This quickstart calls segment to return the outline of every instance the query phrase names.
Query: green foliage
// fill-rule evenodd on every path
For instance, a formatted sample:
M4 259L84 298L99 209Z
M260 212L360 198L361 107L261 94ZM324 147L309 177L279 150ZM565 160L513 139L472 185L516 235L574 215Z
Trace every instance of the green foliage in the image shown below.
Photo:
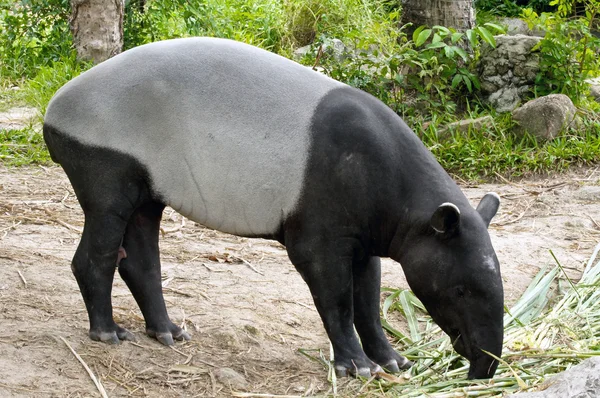
M0 60L0 74L3 78L16 79L35 76L38 67L51 65L55 61L71 56L74 52L71 48L71 41L65 38L71 37L68 24L70 8L68 0L23 0L15 2L4 1L0 2L0 52L2 56Z
M520 176L535 173L566 170L570 166L590 164L600 161L600 121L596 119L588 119L580 132L567 133L547 142L538 142L532 135L519 138L510 133L511 122L509 116L496 119L496 125L494 129L475 131L470 131L466 134L453 132L451 137L440 141L435 123L431 123L427 128L415 128L421 138L445 169L467 179L476 179L484 177L493 177L497 174L508 176Z
M478 13L504 17L516 17L520 16L524 6L538 12L548 12L555 8L553 4L553 0L531 0L524 2L525 1L507 0L475 0L475 6Z
M0 129L0 161L8 165L14 166L27 165L33 163L50 163L51 159L47 151L41 134L33 128L33 125L19 130L4 130Z
M542 29L546 32L544 37L534 49L540 52L540 71L536 80L536 94L541 95L552 93L562 93L568 95L575 103L579 102L583 94L587 93L588 86L585 80L599 75L600 71L599 57L596 52L600 45L600 40L590 32L600 8L600 2L590 0L585 18L573 18L565 19L551 13L543 13L539 15L531 9L524 10L523 15L530 28ZM562 13L568 8L562 2Z
M275 51L281 41L283 20L281 3L273 1L225 0L207 0L195 2L190 2L182 0L152 0L147 2L143 12L136 1L129 3L126 9L126 17L124 29L125 39L125 48L129 48L154 41L187 36L210 36L234 39Z
M77 76L84 70L92 66L91 64L80 63L76 62L74 54L71 59L54 63L52 66L45 66L40 68L38 73L34 78L27 81L17 96L28 105L37 108L42 115L45 114L46 108L50 100L57 90L70 80Z
M326 72L332 77L373 94L405 117L415 113L422 114L443 113L454 114L456 110L455 100L465 92L472 93L479 88L479 81L473 70L478 57L481 42L486 42L495 47L495 41L490 31L502 31L498 25L488 23L462 33L454 29L441 26L426 27L422 26L415 30L410 41L405 35L401 34L394 41L402 43L387 48L368 41L354 43L355 50L340 62L333 59L320 60ZM326 40L322 39L317 44L326 44ZM396 13L388 18L398 18Z

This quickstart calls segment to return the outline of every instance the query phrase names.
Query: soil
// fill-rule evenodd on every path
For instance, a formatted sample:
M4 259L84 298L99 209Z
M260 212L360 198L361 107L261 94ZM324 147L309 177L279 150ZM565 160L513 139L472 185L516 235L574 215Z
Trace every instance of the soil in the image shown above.
M316 358L329 355L329 344L307 287L288 259L283 246L271 241L241 238L209 230L183 218L170 209L165 210L161 246L164 293L171 318L191 333L192 339L169 348L146 336L143 318L127 288L117 274L113 290L114 316L117 322L134 333L138 340L111 346L89 340L87 314L78 288L70 269L70 261L77 246L83 221L82 214L68 181L59 167L6 168L0 164L0 397L40 396L99 396L98 390L74 353L78 355L102 384L108 396L231 396L234 390L254 393L300 395L328 394L331 388L324 365L302 354L301 349ZM488 191L498 192L502 199L501 209L489 228L502 268L507 305L515 301L541 267L555 264L550 249L571 277L576 279L600 238L600 171L588 168L548 177L495 184L463 185L464 191L474 205ZM400 265L386 258L383 262L383 286L407 287ZM356 392L362 384L357 379L338 380L338 392ZM406 330L400 318L393 326Z

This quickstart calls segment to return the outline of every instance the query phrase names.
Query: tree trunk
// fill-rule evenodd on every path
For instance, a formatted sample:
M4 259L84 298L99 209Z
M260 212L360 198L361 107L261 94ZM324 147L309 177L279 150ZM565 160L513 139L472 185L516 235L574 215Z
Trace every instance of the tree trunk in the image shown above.
M121 52L123 44L123 24L124 4L124 0L71 0L71 4L72 12L70 22L71 30L73 35L74 43L79 59L84 60L91 60L95 63L99 63Z
M422 25L432 26L437 25L454 28L458 31L464 31L474 26L474 7L473 0L402 0L402 24L411 23L413 25L405 30L411 36L413 31Z

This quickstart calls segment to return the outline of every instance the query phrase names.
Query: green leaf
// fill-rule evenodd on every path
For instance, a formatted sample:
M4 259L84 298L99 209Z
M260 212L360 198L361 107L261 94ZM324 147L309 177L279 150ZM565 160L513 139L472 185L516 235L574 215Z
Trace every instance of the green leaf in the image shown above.
M467 62L468 58L468 56L465 50L459 47L455 46L453 46L454 51L463 59L463 61Z
M503 33L505 32L504 28L502 26L489 22L488 22L484 24L484 26L489 27L494 29L498 32Z
M461 75L463 80L466 85L469 92L471 93L472 91L472 83L468 76L464 75Z
M435 43L431 43L429 44L424 48L429 49L434 49L443 47L447 47L447 44L443 42L437 42Z
M465 32L471 46L472 47L476 47L477 43L477 36L476 32L472 29L469 29Z
M455 47L453 46L446 46L444 49L444 50L446 57L451 58L453 58L455 53L454 50Z
M421 336L419 330L417 317L416 317L414 304L412 302L411 297L412 293L408 290L403 290L400 294L400 302L402 306L409 328L412 340L417 341L421 340Z
M424 30L420 32L415 42L415 46L418 47L425 43L430 36L432 32L432 30L430 29L424 29Z
M451 38L451 42L453 43L457 43L463 37L463 33L459 32L456 32L452 34Z
M436 25L431 28L439 31L446 35L448 35L450 32L451 31L447 28L443 26L437 25Z
M453 79L451 84L452 88L457 88L460 83L462 80L462 75L458 74L456 75L455 75Z
M420 33L427 27L426 25L422 25L413 32L413 42L417 43L417 39Z
M442 37L437 33L435 33L432 39L432 43L437 43L442 41Z
M484 41L485 41L491 46L495 48L496 44L495 40L493 36L485 27L480 26L476 28L476 29Z

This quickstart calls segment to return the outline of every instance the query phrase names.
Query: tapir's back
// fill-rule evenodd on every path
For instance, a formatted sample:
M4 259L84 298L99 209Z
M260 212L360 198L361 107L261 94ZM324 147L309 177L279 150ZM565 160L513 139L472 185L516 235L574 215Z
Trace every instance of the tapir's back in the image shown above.
M243 44L223 39L191 38L155 43L130 50L89 70L63 87L50 102L44 123L85 145L98 146L131 155L147 168L153 188L165 202L183 214L207 226L242 235L268 235L276 232L285 216L292 211L299 198L310 145L310 124L316 107L323 96L341 84L307 68L274 54Z

